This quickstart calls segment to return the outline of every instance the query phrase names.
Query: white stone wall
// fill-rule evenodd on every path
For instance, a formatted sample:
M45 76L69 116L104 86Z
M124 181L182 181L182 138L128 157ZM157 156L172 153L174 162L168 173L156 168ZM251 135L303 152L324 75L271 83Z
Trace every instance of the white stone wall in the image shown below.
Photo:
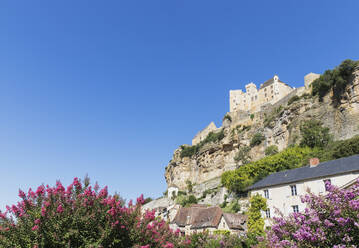
M271 217L279 215L275 213L275 209L277 209L286 216L294 212L291 206L298 205L299 211L303 211L306 207L305 203L301 202L300 196L306 195L308 189L313 193L317 195L322 195L326 193L325 188L324 180L330 179L332 184L336 186L341 187L351 181L359 177L359 172L344 175L330 176L328 177L299 182L289 184L270 187L252 191L251 194L252 195L258 194L264 197L264 190L268 189L269 193L269 199L267 199L267 204L270 211ZM291 189L290 185L296 185L297 191L297 195L292 197L291 193ZM262 215L265 219L266 226L271 225L271 220L266 218L265 212L263 212Z

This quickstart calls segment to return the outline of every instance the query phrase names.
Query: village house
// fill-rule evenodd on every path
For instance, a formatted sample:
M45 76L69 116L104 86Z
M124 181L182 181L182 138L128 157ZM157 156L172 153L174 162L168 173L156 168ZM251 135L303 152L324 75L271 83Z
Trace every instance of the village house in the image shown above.
M175 217L171 223L171 227L174 229L180 229L181 233L186 235L195 232L199 232L208 231L210 234L217 230L230 231L231 233L235 233L239 235L244 235L247 228L247 221L246 216L239 214L223 213L222 209L217 206L208 207L204 205L193 205L190 207L184 207L179 209Z
M347 157L321 163L318 158L314 158L310 159L309 165L304 167L274 173L270 175L248 188L251 195L259 194L260 195L267 199L267 204L268 208L262 214L265 219L266 226L271 225L271 218L277 215L274 209L278 209L285 217L292 213L303 211L306 207L305 203L302 203L300 197L304 195L309 191L317 195L322 195L326 193L326 182L339 187L346 187L354 182L359 176L359 155L355 155L353 156Z

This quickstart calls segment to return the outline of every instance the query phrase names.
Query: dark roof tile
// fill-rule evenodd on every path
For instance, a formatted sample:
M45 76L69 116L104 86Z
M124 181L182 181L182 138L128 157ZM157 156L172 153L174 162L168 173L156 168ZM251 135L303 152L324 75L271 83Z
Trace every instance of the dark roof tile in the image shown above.
M307 180L317 178L325 177L359 171L359 155L355 155L353 156L347 157L321 163L314 167L307 166L299 168L274 173L261 180L248 188L248 190L251 190L263 188L276 185L287 184L294 182Z

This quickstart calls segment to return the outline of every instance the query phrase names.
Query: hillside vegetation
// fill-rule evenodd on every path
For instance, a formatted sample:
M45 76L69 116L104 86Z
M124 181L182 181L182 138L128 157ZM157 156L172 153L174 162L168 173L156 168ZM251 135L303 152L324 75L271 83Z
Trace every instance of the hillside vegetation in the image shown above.
M240 193L246 191L246 188L270 174L284 170L296 168L307 165L310 157L318 157L322 162L352 155L359 154L359 136L356 136L350 139L339 141L331 141L328 128L324 127L320 121L314 120L310 120L303 123L301 127L302 136L301 145L290 147L274 155L264 157L263 159L243 165L237 169L232 171L223 172L221 179L222 184L231 191Z

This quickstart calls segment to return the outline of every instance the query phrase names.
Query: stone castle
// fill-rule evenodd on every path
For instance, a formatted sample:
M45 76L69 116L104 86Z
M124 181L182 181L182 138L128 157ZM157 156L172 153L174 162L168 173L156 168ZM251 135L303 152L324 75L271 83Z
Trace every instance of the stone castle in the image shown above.
M239 110L243 111L247 111L251 113L260 111L261 107L267 104L273 104L277 102L282 99L294 90L294 88L283 82L279 80L278 76L274 74L274 77L261 84L259 90L253 82L250 83L245 86L246 92L241 91L243 90L230 90L230 112L234 112ZM308 89L310 84L321 75L318 74L310 73L304 77L305 84L305 88Z
M245 86L246 90L244 93L242 90L230 90L229 95L229 101L230 110L227 114L232 120L232 125L243 124L251 125L250 115L260 111L265 111L269 107L277 105L288 98L292 97L295 95L300 96L306 93L311 93L311 83L316 79L320 77L320 74L310 73L304 76L304 86L295 89L286 83L281 81L277 75L261 84L259 88L252 82ZM199 132L192 140L192 145L198 144L207 137L210 132L218 132L221 128L217 128L215 124L212 121L208 126ZM228 120L224 119L222 124L225 128L228 124Z

